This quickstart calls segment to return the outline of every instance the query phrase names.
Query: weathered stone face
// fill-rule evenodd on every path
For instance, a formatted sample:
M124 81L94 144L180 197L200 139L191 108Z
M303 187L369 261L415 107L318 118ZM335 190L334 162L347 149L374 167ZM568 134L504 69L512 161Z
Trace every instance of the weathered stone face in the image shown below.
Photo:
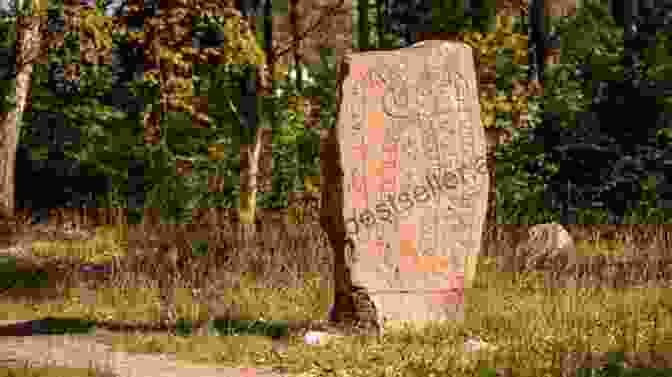
M360 321L380 331L382 324L395 325L408 321L415 326L436 320L462 320L464 313L463 289L471 284L480 247L487 203L488 185L485 135L481 123L474 65L470 47L458 42L426 41L410 47L391 51L377 51L347 55L340 68L337 127L324 133L321 148L323 187L322 193L321 224L329 236L335 255L335 318L340 321Z

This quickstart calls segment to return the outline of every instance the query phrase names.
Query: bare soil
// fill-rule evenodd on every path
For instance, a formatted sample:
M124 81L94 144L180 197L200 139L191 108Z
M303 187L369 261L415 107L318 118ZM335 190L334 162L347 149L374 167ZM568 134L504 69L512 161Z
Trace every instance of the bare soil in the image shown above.
M85 369L92 366L115 377L150 376L155 377L172 377L193 375L194 369L198 367L198 375L202 377L245 377L249 376L270 377L289 377L272 369L245 369L203 364L194 364L176 359L172 354L143 354L112 351L112 332L105 330L96 330L92 335L31 335L30 321L0 321L0 367L24 367L26 360L31 367L55 366Z

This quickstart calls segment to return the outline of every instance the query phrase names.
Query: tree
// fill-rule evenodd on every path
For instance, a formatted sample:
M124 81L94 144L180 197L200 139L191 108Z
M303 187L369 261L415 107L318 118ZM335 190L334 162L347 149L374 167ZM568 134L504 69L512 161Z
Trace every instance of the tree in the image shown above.
M341 57L352 49L352 6L344 0L330 0L326 1L306 0L299 0L296 6L296 28L292 26L291 16L283 14L289 10L274 8L273 22L274 26L274 41L276 57L280 63L287 66L298 63L292 59L294 50L298 48L301 62L307 65L320 66L320 47L335 48L337 57ZM293 29L297 30L295 38Z
M299 62L301 61L300 57L298 37L298 31L297 14L298 0L290 0L289 8L290 14L290 22L292 30L293 41L297 47L294 51L294 55L296 78L296 86L299 91L301 91L303 82L302 75L302 71Z
M495 24L496 2L491 0L442 0L438 1L424 0L413 0L409 1L395 0L388 0L388 27L394 33L400 36L404 47L415 43L437 33L456 33L460 31L470 30L484 32L491 31Z
M670 142L664 140L665 130L672 126L672 120L662 100L672 94L668 84L643 75L640 58L657 39L657 31L670 29L670 9L650 6L641 8L640 18L635 11L628 16L616 17L617 24L624 28L624 44L608 43L609 55L597 54L593 45L587 57L582 57L575 71L576 82L581 82L583 91L591 101L589 110L577 115L576 126L562 127L562 115L555 111L545 112L543 123L531 133L528 142L545 152L545 161L556 165L555 172L541 162L528 164L528 172L545 177L546 193L551 208L560 209L562 223L576 223L578 208L602 208L607 210L609 223L623 223L626 211L641 203L642 181L652 174L660 178L660 184L669 186ZM640 115L636 124L623 123L629 108L637 108ZM592 14L604 11L604 6L594 2L585 4L581 7ZM656 199L658 203L666 199L664 189ZM670 56L655 56L656 64ZM616 66L616 72L608 68Z
M343 0L336 4L328 6L316 22L303 33L299 35L298 12L298 1L291 0L290 5L290 24L292 39L292 44L289 49L280 50L267 47L267 58L269 50L273 59L267 66L256 67L256 88L250 74L240 85L247 103L241 105L248 110L241 111L241 115L245 114L241 120L243 126L241 132L249 142L244 143L241 147L241 197L240 215L245 230L244 235L251 236L254 231L256 199L258 188L259 161L261 156L269 154L270 149L267 145L272 139L264 136L270 136L272 131L267 128L265 122L260 122L256 115L257 96L269 96L273 93L272 84L273 80L266 84L258 77L268 77L269 70L273 78L275 59L288 52L293 52L295 66L297 70L296 83L300 91L304 85L300 69L301 57L301 41L318 34L318 26L326 22L330 14L335 14L343 5ZM247 9L239 8L242 14L251 18L262 3L253 1L249 2L241 1L236 4L240 7L247 7ZM274 42L274 37L269 24L265 23L266 43ZM264 8L266 12L265 21L270 20L271 4L267 1ZM275 124L272 110L267 113L265 121L270 119L271 125ZM262 153L265 149L267 153ZM252 25L256 24L251 21Z
M18 56L23 58L17 64L19 74L17 80L17 109L10 113L3 123L3 148L9 156L13 156L12 144L16 144L18 136L15 132L17 115L22 114L21 107L25 106L26 93L30 91L30 75L32 63L45 60L48 49L63 46L63 29L53 33L49 24L49 32L37 23L28 24L24 21L32 19L19 17L19 36L17 46ZM124 25L122 17L103 19L82 11L82 23L75 22L75 16L80 15L78 5L65 4L66 15L65 20L66 31L77 31L78 26L82 26L81 50L83 61L90 63L95 63L108 52L112 42L110 32ZM189 84L185 85L185 80L166 80L165 75L161 81L165 82L161 104L164 111L177 108L191 110L188 101L191 94ZM153 48L149 50L150 61L156 62L159 54L155 41L158 41L157 28L158 22L151 23L146 34ZM232 60L232 53L222 56L221 52L210 53L206 50L199 55L201 61L211 62L216 59ZM258 51L247 49L244 54L238 54L234 57L239 61L248 61L256 63L262 58ZM157 125L161 111L149 111L145 120L148 130ZM12 170L13 158L1 159L8 164L2 169L5 182L12 182ZM190 28L191 18L177 18L178 9L172 8L173 19L186 21L167 31L179 32L185 30L178 28L186 24ZM184 55L172 54L168 50L166 56L161 56L174 66L182 64ZM8 191L3 196L3 204L13 203L12 185L3 183L3 189ZM226 16L238 16L235 12L219 9L215 6L214 11L218 10ZM169 89L173 89L173 93L182 93L182 97L165 93ZM200 9L213 12L213 6L205 5ZM176 82L181 92L169 87ZM202 114L195 114L195 118L203 121ZM4 213L10 214L14 211L11 206ZM242 38L244 44L246 38Z
M370 35L369 34L369 0L358 0L358 19L359 35L358 46L361 51L365 51L369 50Z
M129 32L132 27L143 26L144 35L130 35L127 51L145 51L144 56L140 54L128 55L123 63L131 68L127 77L120 81L128 81L132 77L137 80L138 67L141 78L144 73L144 86L148 88L159 87L159 103L155 105L149 97L148 108L144 111L145 141L151 150L163 153L168 152L164 146L165 134L162 130L161 123L166 120L169 113L185 112L191 114L194 127L207 128L210 122L206 107L194 105L203 101L193 101L192 63L219 64L262 65L264 57L246 23L242 22L243 16L240 12L222 5L202 1L197 4L173 3L169 9L159 9L155 3L146 2L144 11L136 4L128 5L129 21L142 20L142 17L132 17L143 11L154 16L147 18L144 25L129 25ZM224 30L230 32L234 37L224 41L222 31L212 27L212 22L198 22L192 31L192 19L203 21L205 17L212 21L212 16L223 16ZM122 3L116 10L117 19L120 19L127 4ZM198 47L220 47L222 42L228 42L222 48L199 49ZM141 207L145 206L144 200L135 201ZM144 186L141 181L135 185Z
M543 54L546 46L544 25L545 19L544 4L544 0L531 0L530 13L529 11L530 23L530 49L529 54L531 62L532 62L530 71L530 80L535 80L543 84L543 75L544 65Z
M272 129L264 131L261 138L262 147L260 159L260 180L259 185L261 191L271 191L272 184L273 166L272 139ZM276 60L273 45L273 11L271 1L267 0L264 5L264 39L265 43L264 50L268 64L269 77L275 77L276 65ZM275 104L272 96L275 92L274 87L274 81L272 78L269 83L270 91L263 97L267 100L266 105L266 112L270 117L271 128L275 128L277 119L274 109Z
M30 79L33 68L32 64L38 55L41 44L41 38L40 27L44 22L41 16L43 11L41 5L35 8L32 16L25 16L26 3L17 5L23 11L17 16L16 71L16 94L15 107L10 113L5 113L0 121L0 216L4 218L12 218L14 214L15 165L18 140L18 134L17 123L24 112L31 83ZM43 5L42 1L36 4Z
M263 85L254 87L255 94L263 94L268 85L263 83L271 81L267 77L273 70L264 65L264 52L258 47L249 27L240 13L232 9L204 2L195 5L200 13L224 15L223 31L234 37L225 39L231 44L222 49L205 49L197 51L190 46L186 47L183 42L191 40L189 30L191 26L191 18L182 16L196 13L193 9L186 8L181 4L168 10L160 17L168 20L155 28L159 17L149 19L143 36L128 35L133 51L145 44L152 47L145 50L148 62L156 64L158 52L155 44L157 40L170 42L168 46L163 46L160 51L161 72L151 69L144 72L146 81L160 85L160 109L150 102L149 107L144 113L148 115L144 120L148 138L153 140L148 140L148 145L159 140L162 134L157 126L161 120L161 115L166 113L185 110L191 114L195 126L206 125L209 121L207 113L203 113L199 107L193 105L199 101L191 101L190 72L182 67L193 62L242 65L249 64L262 68L257 70L257 81L261 81ZM82 60L86 62L96 62L111 55L109 32L120 29L124 31L125 26L122 17L110 18L101 25L98 19L86 17L82 21ZM66 27L70 27L72 16L79 13L76 7L69 8L66 3ZM63 40L63 36L48 36L47 41L56 45ZM130 13L140 11L131 5ZM146 7L152 7L152 3L146 2ZM278 49L271 49L273 56ZM292 52L291 48L283 53ZM160 14L162 10L158 10L155 14ZM325 20L321 17L318 23ZM307 37L305 33L300 38Z
M529 26L530 39L529 54L532 62L529 74L530 80L537 81L543 85L543 74L545 65L559 64L558 58L550 52L560 49L560 41L557 34L549 28L551 18L566 17L573 16L576 12L578 7L576 0L530 0L529 15Z
M259 122L257 102L259 98L265 99L267 103L271 104L272 83L276 73L275 64L276 58L296 50L292 46L288 49L273 48L274 38L270 24L271 3L266 3L264 9L266 14L264 30L266 42L264 50L266 61L262 59L229 61L240 66L247 66L247 78L242 78L237 87L241 92L243 100L236 112L243 127L241 134L242 143L241 148L241 204L241 208L247 209L247 216L243 212L241 218L246 222L253 223L254 216L250 216L250 210L254 201L252 188L256 189L256 184L251 181L259 170L259 156L270 154L266 144L270 144L265 136L269 134L267 127L257 127L261 124L265 126L266 122ZM240 1L236 4L242 9L234 10L228 9L227 11L235 12L234 16L228 17L221 37L227 35L226 41L236 41L241 39L234 34L249 32L237 29L238 25L248 29L252 34L256 34L256 23L253 16L259 9L261 2L250 2ZM316 33L316 25L324 24L331 11L343 4L337 4L326 9L317 22L308 28L311 33ZM224 51L236 52L240 50L234 45L224 45ZM308 33L304 33L293 40L298 43L302 39L313 37ZM267 111L266 119L270 118L272 124L274 111ZM245 46L246 51L261 51L252 46ZM169 24L175 25L180 23L174 21ZM199 124L208 124L206 120ZM148 129L157 127L146 126ZM171 42L177 39L172 37Z
M376 0L376 23L377 39L378 47L382 49L388 48L388 41L386 38L386 33L390 33L386 25L387 11L386 0Z
M259 160L261 155L262 145L262 133L266 131L266 127L261 126L258 121L256 78L260 77L264 73L256 74L261 68L248 67L245 68L246 75L239 79L243 97L243 102L241 102L240 121L242 140L240 153L241 159L240 190L240 201L239 214L243 239L250 240L255 231L256 196L258 189ZM260 1L237 1L237 6L243 16L251 16ZM271 6L269 0L267 7Z

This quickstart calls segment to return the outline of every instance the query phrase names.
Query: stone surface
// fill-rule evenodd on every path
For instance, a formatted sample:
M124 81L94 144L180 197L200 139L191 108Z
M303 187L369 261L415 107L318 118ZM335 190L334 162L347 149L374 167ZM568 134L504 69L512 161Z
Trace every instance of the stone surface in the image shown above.
M470 47L458 42L424 41L410 47L389 51L375 51L347 55L339 67L338 119L337 126L323 133L321 148L323 187L320 220L334 250L335 297L334 316L336 321L354 324L380 334L384 327L407 324L423 326L430 321L461 321L464 317L464 290L471 285L480 248L487 203L488 181L485 134L481 124L474 63Z
M527 237L520 242L515 251L516 258L520 261L519 265L524 271L541 270L564 270L576 263L576 249L574 241L571 236L562 225L555 223L548 224L539 224L534 226L529 229Z

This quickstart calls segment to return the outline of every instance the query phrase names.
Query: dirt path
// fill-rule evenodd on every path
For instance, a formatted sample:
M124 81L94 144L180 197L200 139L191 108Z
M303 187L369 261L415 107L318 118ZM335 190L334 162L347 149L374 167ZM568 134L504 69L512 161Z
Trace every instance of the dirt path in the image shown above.
M49 365L85 369L92 366L102 371L108 371L118 377L186 377L196 372L199 377L291 377L289 375L276 372L269 368L265 369L254 368L250 369L225 367L205 364L195 364L179 360L171 355L161 354L143 354L112 351L110 345L95 341L95 335L28 335L30 330L25 324L29 322L0 321L0 366L9 367L23 367L27 360L32 367L43 367Z

